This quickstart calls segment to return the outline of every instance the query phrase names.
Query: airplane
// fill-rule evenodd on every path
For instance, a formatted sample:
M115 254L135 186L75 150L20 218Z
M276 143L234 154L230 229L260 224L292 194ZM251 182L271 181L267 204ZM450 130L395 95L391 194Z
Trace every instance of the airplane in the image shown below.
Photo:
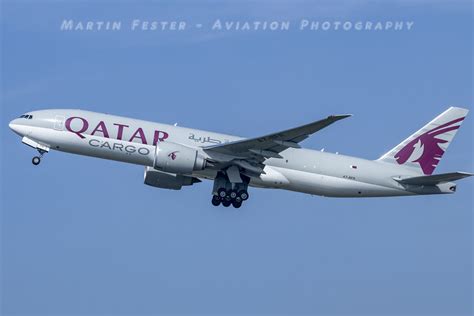
M45 154L52 150L130 163L144 166L144 184L159 188L179 190L184 186L190 186L205 179L213 181L212 205L238 208L249 198L248 187L281 189L328 197L387 197L453 193L457 190L454 181L474 175L464 172L432 174L468 113L468 109L451 107L376 160L369 160L321 151L301 148L300 143L311 135L350 115L335 115L304 125L254 138L245 138L171 125L75 109L53 109L28 112L10 122L9 127L22 138L23 143L37 150L39 155L32 158L33 165L38 165Z

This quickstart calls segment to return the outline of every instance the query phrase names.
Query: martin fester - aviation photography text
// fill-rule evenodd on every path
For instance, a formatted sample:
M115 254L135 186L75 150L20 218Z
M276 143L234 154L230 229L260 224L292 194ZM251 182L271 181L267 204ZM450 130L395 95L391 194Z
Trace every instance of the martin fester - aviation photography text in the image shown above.
M136 32L145 31L154 31L158 32L171 31L180 32L190 30L197 30L201 29L207 31L221 32L232 31L240 31L244 32L253 31L288 31L292 30L301 31L371 31L375 32L386 31L411 31L414 26L414 21L396 20L381 20L377 21L371 20L314 20L302 19L298 21L280 20L265 21L261 20L246 21L217 19L211 22L203 23L189 22L185 20L149 20L133 19L125 21L117 20L84 20L62 19L59 26L61 31L90 31L94 32L103 31L109 31L113 32L122 31L132 31Z

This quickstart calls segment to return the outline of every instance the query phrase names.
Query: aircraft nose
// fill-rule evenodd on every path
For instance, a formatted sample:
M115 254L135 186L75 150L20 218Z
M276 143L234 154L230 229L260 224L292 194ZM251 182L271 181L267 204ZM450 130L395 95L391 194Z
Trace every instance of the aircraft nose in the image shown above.
M15 131L16 124L16 120L18 119L13 119L15 120L10 121L9 126L10 129L14 131Z
M19 119L13 119L13 120L9 122L9 127L12 131L21 136L24 136L22 132L22 125L19 121Z

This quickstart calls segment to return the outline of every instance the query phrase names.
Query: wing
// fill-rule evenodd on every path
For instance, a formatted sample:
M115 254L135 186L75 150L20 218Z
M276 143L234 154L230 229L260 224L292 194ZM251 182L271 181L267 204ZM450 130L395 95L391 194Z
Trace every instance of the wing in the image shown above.
M334 115L321 120L317 121L301 126L255 138L241 140L220 145L209 146L203 149L207 152L214 152L241 157L260 156L263 158L281 158L279 153L289 148L300 148L298 143L304 140L314 133L328 126L337 121L352 116L350 115Z
M337 121L352 116L350 115L333 115L321 120L290 129L255 138L246 139L202 148L212 158L216 168L222 170L226 168L229 178L239 179L238 172L249 176L257 176L263 173L264 166L263 162L269 158L283 158L278 154L289 148L300 148L298 143L304 140L314 133L328 126ZM228 168L232 165L236 167Z

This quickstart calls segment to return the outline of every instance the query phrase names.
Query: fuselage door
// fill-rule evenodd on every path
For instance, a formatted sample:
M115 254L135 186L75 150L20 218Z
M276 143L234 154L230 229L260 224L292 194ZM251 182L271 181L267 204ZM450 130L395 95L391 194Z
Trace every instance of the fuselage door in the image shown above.
M61 131L65 128L64 127L65 116L61 115L57 115L55 116L54 125L54 129L60 131Z

